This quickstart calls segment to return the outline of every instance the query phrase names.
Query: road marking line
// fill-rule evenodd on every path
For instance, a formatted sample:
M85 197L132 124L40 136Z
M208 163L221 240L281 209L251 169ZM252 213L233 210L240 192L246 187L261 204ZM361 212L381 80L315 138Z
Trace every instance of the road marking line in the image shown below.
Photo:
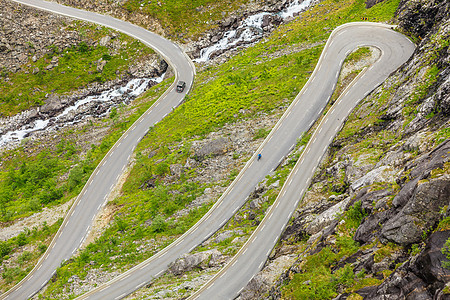
M232 267L236 264L237 260L235 260L230 267Z
M198 228L197 226L191 233L194 233Z
M32 274L28 279L27 281L31 280L33 276Z
M226 272L223 272L219 277L219 279L223 277L225 274L226 276Z
M248 249L249 248L245 248L241 255L244 255Z
M289 115L291 114L291 111L289 111L286 117L286 118L290 116Z
M278 201L276 207L274 208L278 208L278 207L280 203L280 201Z
M326 124L328 122L328 118L326 118L324 124Z
M119 146L123 143L121 142L120 142L117 147L121 147Z
M37 271L39 271L42 266L42 264L38 267Z
M273 244L274 243L275 245L278 239L278 235L274 240Z
M319 134L320 134L323 128L322 126L319 130Z
M99 169L98 169L95 175L96 177L98 175L99 171Z
M128 136L128 132L124 137L125 140Z
M352 110L352 108L349 108L348 113L349 115Z
M309 124L309 128L310 127L314 124L314 120Z
M120 174L118 174L116 178L116 180L117 182L120 176Z
M286 192L286 191L285 189L282 195L283 198L284 196Z
M313 141L313 143L315 143L317 138L315 137Z
M114 152L113 150L110 154L110 158L114 153Z
M294 175L296 175L299 169L300 168L297 168L294 173Z
M263 231L266 225L265 223L261 228L260 232L261 231Z
M112 190L114 186L114 184L112 184L110 188L110 190Z
M319 66L318 72L320 72L322 65L321 63Z
M42 287L47 283L43 282L40 287L42 288Z
M271 213L268 218L268 220L270 220L273 214Z
M142 118L139 123L143 123L141 122L145 119Z
M329 141L330 143L332 141L333 137L334 136L330 136Z
M56 243L54 243L52 247L52 249L55 247Z
M131 154L130 154L127 159L127 161L129 161L131 157Z
M119 299L124 298L122 297L126 296L126 293L124 293L122 294L114 299L117 299L115 300Z
M34 294L32 294L34 293L30 294L27 298L31 298Z
M311 147L309 147L307 153L307 155L310 151Z
M162 270L156 274L156 277L160 276L164 271L165 270Z
M262 269L263 265L264 265L264 261L260 263L259 268L260 269Z
M321 158L320 156L317 160L317 162L320 162Z

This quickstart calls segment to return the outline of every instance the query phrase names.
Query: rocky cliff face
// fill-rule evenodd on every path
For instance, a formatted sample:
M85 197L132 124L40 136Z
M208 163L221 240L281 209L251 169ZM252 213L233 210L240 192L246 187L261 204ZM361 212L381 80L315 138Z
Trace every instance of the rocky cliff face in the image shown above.
M280 257L296 257L296 261L270 288L264 270L252 280L242 294L240 299L277 299L294 297L296 290L317 292L316 299L322 279L313 276L308 264L322 254L330 250L338 257L331 262L321 261L330 273L332 292L325 298L348 299L448 299L450 295L450 270L446 266L450 233L449 221L450 181L449 167L450 149L449 131L450 115L450 3L446 1L406 1L401 1L397 14L400 30L416 39L418 46L413 56L382 85L378 88L357 107L335 140L317 172L310 189L307 193L267 264L267 268ZM350 250L340 242L347 235L357 247ZM355 275L353 284L340 279L344 271ZM356 225L349 221L357 219Z

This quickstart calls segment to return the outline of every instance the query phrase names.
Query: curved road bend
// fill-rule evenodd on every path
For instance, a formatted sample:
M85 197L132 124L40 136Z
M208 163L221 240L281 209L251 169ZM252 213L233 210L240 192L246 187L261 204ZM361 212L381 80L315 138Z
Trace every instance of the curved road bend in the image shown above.
M0 299L12 299L17 300L29 298L36 293L47 283L61 263L71 257L82 243L90 229L91 223L98 212L105 203L108 195L116 183L118 178L129 161L135 147L148 129L163 118L182 102L186 92L182 93L176 93L173 84L148 111L143 114L119 140L108 153L93 173L87 183L67 214L62 225L52 241L48 249L32 271L19 283L8 292L0 296ZM173 43L140 27L114 18L72 8L53 3L36 0L18 0L16 2L75 18L92 22L119 30L142 41L146 45L155 49L173 68L179 78L187 82L186 91L190 90L193 82L195 69L192 63L180 48Z
M307 109L300 109L301 103L314 102L326 102L336 83L342 62L350 52L360 46L375 46L382 50L382 57L370 68L362 72L344 92L325 116L314 133L275 201L258 227L246 243L226 266L189 299L232 299L239 295L241 291L251 279L263 266L272 249L308 187L315 170L328 147L349 114L362 98L383 82L391 73L408 60L414 51L415 45L404 36L382 25L370 23L350 23L336 29L327 42L313 76L300 93L300 98L295 101L291 117L286 119L280 127L276 129L276 135L272 139L281 138L294 130L297 138L302 131L295 131L295 125L296 119L301 118L306 114L314 114L318 112ZM263 158L270 156L274 149L269 147L269 142L263 149Z
M308 157L306 163L300 164L304 169L300 172L296 168L294 179L287 181L290 186L289 192L285 189L265 220L269 225L261 224L244 249L239 252L244 255L234 259L217 277L217 282L211 281L200 291L202 299L232 299L261 267L300 199L299 187L306 187L310 179L300 175L311 173L323 154L331 139L340 127L343 120L353 108L357 102L385 80L389 74L409 58L415 46L406 37L383 26L371 23L358 23L342 26L334 31L327 43L316 67L310 79L268 136L256 153L262 153L262 159L258 162L255 155L247 163L236 178L210 210L191 228L173 243L151 258L103 285L83 295L78 299L119 299L129 294L164 272L168 265L183 254L189 252L223 226L245 202L247 197L257 184L269 173L276 168L296 143L298 137L308 130L321 114L333 92L344 58L355 48L366 45L374 45L383 50L382 58L372 67L347 91L339 102L339 108L335 108L326 120L327 126L320 129L306 152L314 157ZM275 210L277 217L272 217ZM258 243L252 243L257 238Z
M151 258L107 283L80 297L94 299L115 299L122 298L158 276L167 269L167 265L183 254L190 251L220 228L245 202L247 196L261 179L275 168L296 142L297 137L303 132L307 131L320 114L332 93L332 89L322 87L321 83L314 93L317 97L312 97L306 101L299 101L301 95L307 95L307 89L312 86L316 77L317 69L322 66L323 56L310 80L268 137L261 146L263 158L260 162L256 162L254 157L249 161L236 179L208 213L196 224L177 240ZM73 210L73 217L77 216L82 224L91 224L91 219L83 217L82 211L88 212L89 208L85 208L76 214ZM107 17L91 14L95 17L110 19L120 24L111 27L124 31L123 28L118 28L122 23L133 28L133 30L139 30L138 27ZM20 285L28 286L28 281L33 282L35 273L23 280ZM20 299L26 296L27 292L35 293L35 289L27 289L19 298L15 297L12 299ZM48 269L51 273L64 258L54 265L48 264ZM65 7L63 13L72 17L72 9ZM336 71L340 69L341 62L332 59L332 64L336 64ZM58 5L51 3L47 9L54 11ZM90 188L89 183L81 195L85 197ZM105 172L105 180L114 177ZM57 233L57 238L65 233L64 229ZM38 272L42 266L38 264L34 270ZM88 13L83 12L81 18L85 19ZM71 227L75 232L80 225ZM104 25L109 26L107 22L102 20ZM64 224L71 224L70 219ZM97 211L89 215L93 217ZM45 283L49 277L41 281ZM299 121L297 116L303 116ZM69 235L74 236L68 229ZM89 225L82 225L87 229ZM100 206L104 201L99 201ZM293 110L294 114L289 117ZM76 241L77 247L80 242ZM177 73L181 73L179 68ZM47 258L47 253L43 256ZM91 196L90 201L94 200ZM68 247L58 246L62 248ZM41 287L37 286L37 290Z

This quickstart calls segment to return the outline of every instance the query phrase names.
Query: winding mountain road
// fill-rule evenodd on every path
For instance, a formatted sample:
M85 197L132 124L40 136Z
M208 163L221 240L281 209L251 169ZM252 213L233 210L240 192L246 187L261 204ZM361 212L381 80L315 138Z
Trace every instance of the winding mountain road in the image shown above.
M60 5L55 3L36 0L17 0L16 2L59 14L103 25L125 33L138 39L148 46L154 49L166 60L176 73L175 82L180 78L186 82L186 88L184 93L176 93L175 88L175 83L171 85L167 91L134 123L112 148L95 170L85 186L67 214L60 228L43 256L32 271L18 284L5 294L1 295L0 299L12 299L17 300L29 298L39 291L48 281L62 262L70 258L84 241L90 229L92 222L99 211L106 202L107 198L130 159L135 147L151 126L158 122L182 102L187 91L191 89L194 78L195 70L193 63L177 45L155 34L135 25L107 16Z
M386 79L394 71L409 59L414 52L415 46L408 38L385 25L374 23L349 23L335 29L328 40L317 65L310 79L271 133L260 150L265 158L275 151L278 144L289 138L292 142L294 137L299 137L300 129L295 129L296 125L306 115L318 116L334 90L344 60L351 51L363 46L371 46L379 48L382 53L381 57L374 65L362 71L340 96L324 117L311 137L295 166L288 177L278 196L255 231L231 261L197 292L187 299L234 299L258 271L262 269L264 264L308 187L315 170L332 140L343 125L346 118L359 102ZM310 106L311 103L320 103L320 108ZM289 132L290 137L282 137ZM296 134L290 134L294 130Z
M260 147L257 153L262 153L262 159L258 162L255 156L250 159L233 182L210 210L191 228L173 243L147 260L103 285L79 297L79 299L120 299L146 284L166 270L169 264L182 255L189 252L223 226L245 202L247 197L258 183L277 166L293 147L300 136L309 129L321 114L333 92L344 59L352 50L365 45L375 46L382 50L382 56L376 64L362 73L344 93L323 120L287 181L275 203L268 211L264 219L245 245L224 269L191 298L232 299L261 268L303 194L315 169L329 144L348 114L361 99L380 84L412 54L415 46L407 38L385 26L372 23L353 23L339 27L333 32L310 79ZM29 275L0 299L26 299L38 292L52 276L58 266L72 255L83 241L95 216L101 208L120 174L129 160L134 148L148 129L181 103L184 95L175 93L173 84L169 89L119 140L96 169L69 212L46 253ZM187 82L187 91L191 88L195 71L193 65L180 48L168 41L135 25L106 16L39 0L14 0L14 1L68 16L93 22L116 29L139 39L160 53L176 71L177 77Z

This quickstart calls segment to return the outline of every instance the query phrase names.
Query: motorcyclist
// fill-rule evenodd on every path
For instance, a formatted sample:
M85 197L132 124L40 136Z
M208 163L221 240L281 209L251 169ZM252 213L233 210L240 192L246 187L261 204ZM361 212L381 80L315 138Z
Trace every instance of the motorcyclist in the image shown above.
M260 160L262 156L260 152L257 157L258 162Z

